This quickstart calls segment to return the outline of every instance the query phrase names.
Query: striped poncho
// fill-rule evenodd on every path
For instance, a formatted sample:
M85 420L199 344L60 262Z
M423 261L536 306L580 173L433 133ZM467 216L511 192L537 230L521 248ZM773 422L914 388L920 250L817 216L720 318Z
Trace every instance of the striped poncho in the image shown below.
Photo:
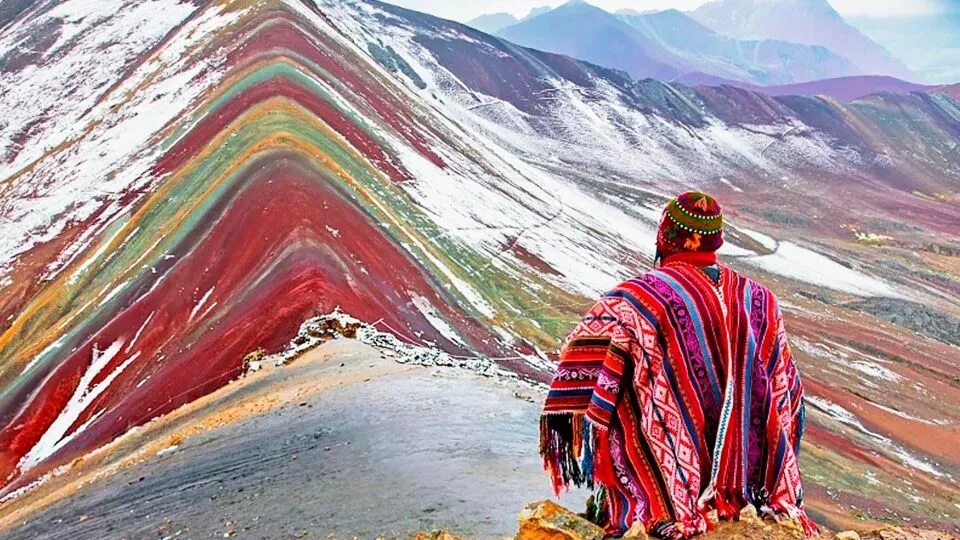
M733 519L748 502L765 514L799 519L809 535L817 530L803 510L801 481L797 459L804 418L802 383L789 349L777 300L768 289L722 265L717 284L699 268L685 263L667 263L662 268L623 283L603 296L566 340L541 418L541 454L558 493L570 484L604 487L601 522L612 536L624 533L638 519L650 534L664 538L686 538L707 530L706 511L716 508L721 519Z

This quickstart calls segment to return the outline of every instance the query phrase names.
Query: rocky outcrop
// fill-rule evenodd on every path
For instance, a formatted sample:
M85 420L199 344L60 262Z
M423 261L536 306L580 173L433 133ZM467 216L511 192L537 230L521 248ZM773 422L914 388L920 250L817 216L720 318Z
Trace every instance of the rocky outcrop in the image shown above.
M950 344L960 346L960 320L926 305L899 299L875 297L847 304L845 307L869 314L878 318L914 331L931 338Z
M893 526L889 526L867 533L858 535L863 540L957 540L956 536L949 533L912 528L905 528ZM839 538L842 533L839 533L835 538Z
M604 536L604 530L584 518L549 500L528 503L519 516L519 529L516 540L602 540Z
M550 501L539 501L527 504L519 517L519 531L514 540L591 540L603 538L603 531L582 517ZM802 528L796 520L771 521L760 518L753 506L748 506L741 512L739 520L731 522L719 522L712 516L713 530L699 537L704 540L801 540L805 537ZM833 540L958 540L956 536L948 533L889 526L869 532L846 531L835 533L824 531L821 537ZM634 527L622 538L645 540L649 538L642 527Z

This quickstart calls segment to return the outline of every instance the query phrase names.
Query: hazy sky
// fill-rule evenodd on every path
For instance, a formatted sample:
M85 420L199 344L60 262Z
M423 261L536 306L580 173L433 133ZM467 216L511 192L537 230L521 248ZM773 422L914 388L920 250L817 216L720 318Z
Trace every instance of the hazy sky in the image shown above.
M465 21L486 13L509 12L518 16L525 15L531 8L547 5L555 7L562 4L567 0L385 0L391 3L454 20ZM829 0L835 9L844 15L859 15L881 17L896 15L926 15L960 7L960 0ZM706 2L706 0L587 0L592 4L611 11L626 8L634 9L638 11L673 8L684 10L692 9Z

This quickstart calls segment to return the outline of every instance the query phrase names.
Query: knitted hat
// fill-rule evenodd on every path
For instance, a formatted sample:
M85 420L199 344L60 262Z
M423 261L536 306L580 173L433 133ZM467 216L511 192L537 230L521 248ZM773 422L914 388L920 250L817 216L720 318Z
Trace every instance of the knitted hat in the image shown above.
M658 230L657 246L662 256L682 252L712 253L719 249L723 243L723 215L721 206L713 197L701 192L685 192L669 202L664 210Z

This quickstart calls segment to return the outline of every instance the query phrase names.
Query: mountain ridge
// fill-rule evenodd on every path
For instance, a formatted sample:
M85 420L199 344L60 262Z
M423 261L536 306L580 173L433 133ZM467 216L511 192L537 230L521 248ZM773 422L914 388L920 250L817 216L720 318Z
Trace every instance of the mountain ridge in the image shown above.
M764 86L746 84L738 81L726 80L702 74L689 74L680 78L678 82L695 86L717 86L728 85L772 96L785 96L796 95L813 96L824 95L847 102L885 92L903 94L915 92L926 93L940 91L941 87L911 83L888 76L856 76L819 80L793 84Z

